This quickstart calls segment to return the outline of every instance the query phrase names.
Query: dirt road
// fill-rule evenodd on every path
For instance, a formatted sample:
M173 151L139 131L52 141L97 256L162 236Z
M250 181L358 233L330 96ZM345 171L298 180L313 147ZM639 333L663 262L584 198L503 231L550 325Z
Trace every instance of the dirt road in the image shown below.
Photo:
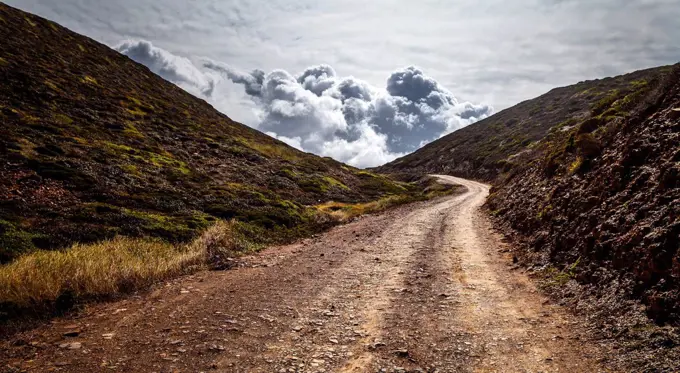
M564 311L546 301L520 271L511 269L512 260L502 254L504 245L479 210L488 193L487 185L446 176L441 177L468 187L464 194L402 207L381 215L366 217L299 244L273 248L242 261L240 269L223 272L205 272L173 281L147 294L114 303L95 305L74 317L63 318L2 343L0 365L33 371L92 372L567 372L604 372L596 363L597 346L580 338L574 320Z

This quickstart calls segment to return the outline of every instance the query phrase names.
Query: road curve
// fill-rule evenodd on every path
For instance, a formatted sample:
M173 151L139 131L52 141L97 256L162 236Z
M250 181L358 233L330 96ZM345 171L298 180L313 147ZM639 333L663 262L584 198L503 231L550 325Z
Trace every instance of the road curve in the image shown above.
M547 301L503 253L505 246L479 209L488 195L488 185L449 176L439 176L442 180L463 185L468 189L462 194L401 207L380 215L366 217L297 244L273 248L243 260L239 269L223 272L205 272L172 281L153 291L113 303L93 305L77 315L61 318L0 343L0 366L35 372L54 371L69 372L122 371L127 372L540 372L604 372L597 364L598 347L584 340L574 320L565 311ZM63 336L65 331L77 329L76 337Z

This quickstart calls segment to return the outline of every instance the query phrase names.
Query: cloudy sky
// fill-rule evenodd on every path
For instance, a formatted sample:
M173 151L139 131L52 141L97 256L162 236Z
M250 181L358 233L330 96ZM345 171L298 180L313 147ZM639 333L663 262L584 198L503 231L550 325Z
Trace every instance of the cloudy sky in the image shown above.
M680 0L461 0L455 1L433 0L163 0L4 0L10 5L44 16L121 51L165 78L203 98L234 119L259 129L303 150L335 158L362 167L375 166L412 151L430 141L498 111L562 85L680 61Z

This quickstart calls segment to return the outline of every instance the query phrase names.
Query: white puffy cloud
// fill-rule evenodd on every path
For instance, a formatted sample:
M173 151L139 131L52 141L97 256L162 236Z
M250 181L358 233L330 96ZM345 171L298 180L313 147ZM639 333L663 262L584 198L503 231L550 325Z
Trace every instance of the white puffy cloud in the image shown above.
M266 75L259 92L249 93L261 112L260 129L287 139L296 139L295 144L310 152L332 157L357 166L366 167L379 165L418 148L424 144L491 114L492 107L457 101L453 94L415 66L395 71L388 77L385 90L378 88L356 78L338 76L333 68L327 65L310 66L297 76L282 70L275 70ZM234 83L241 83L243 79L234 79ZM246 91L251 92L246 81Z
M343 160L347 163L362 168L371 167L383 164L393 160L398 157L405 155L405 153L399 153L391 152L388 148L388 135L376 132L375 128L371 127L368 123L363 122L356 126L358 137L352 141L339 137L323 142L319 154L337 159Z
M252 101L253 120L248 124L298 149L333 158L360 167L377 166L417 149L424 144L491 114L492 107L459 101L454 95L421 70L413 66L397 70L388 76L385 88L379 88L352 76L341 78L330 65L310 66L297 75L278 69L266 73L260 69L245 73L226 64L205 58L188 58L175 55L146 41L128 41L119 44L116 49L148 67L152 71L192 93L203 98L230 115L230 104L234 98L234 86L243 86L241 93Z
M265 77L265 72L261 70L256 69L249 73L244 73L237 70L228 65L208 59L204 59L203 67L222 73L235 83L243 84L248 95L259 95L261 91L263 82Z
M247 94L258 94L265 75L263 71L255 70L250 73L244 73L225 64L216 62L206 58L192 59L174 54L156 46L151 42L144 40L126 40L117 44L113 48L150 69L151 71L191 93L208 101L216 108L233 118L253 126L258 123L251 99L243 98L242 89L234 83L243 85Z
M209 74L202 71L197 68L192 61L187 58L176 55L154 46L151 42L143 40L127 40L117 45L115 49L121 53L126 55L135 61L146 66L153 72L167 80L176 84L188 91L196 95L211 96L215 87L216 81L214 74Z
M424 142L430 141L491 114L492 109L485 105L477 105L467 102L459 103L452 93L439 85L433 78L427 76L418 68L410 67L396 71L387 79L387 89L379 89L353 77L339 77L329 65L320 65L307 68L296 77L283 70L275 70L265 77L261 92L252 95L262 111L263 115L259 128L287 136L300 137L304 147L320 154L326 149L324 142L339 139L351 142L370 134L369 129L377 134L386 134L385 147L389 153L399 154L414 150Z
M336 74L334 69L328 65L323 64L316 66L308 67L305 71L300 74L297 79L298 83L306 90L311 92L320 97L323 93L334 85L336 81Z

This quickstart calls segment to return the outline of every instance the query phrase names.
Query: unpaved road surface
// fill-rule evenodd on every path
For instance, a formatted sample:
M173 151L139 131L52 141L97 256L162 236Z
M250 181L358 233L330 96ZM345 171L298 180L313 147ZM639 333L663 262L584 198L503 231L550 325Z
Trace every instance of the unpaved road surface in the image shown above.
M515 372L599 372L597 345L583 338L573 318L539 294L526 276L512 266L512 259L503 254L505 246L479 210L488 193L488 187L480 183L442 176L467 188L464 194L406 206L379 215L366 217L295 245L271 248L258 255L244 259L240 268L224 272L204 272L163 284L151 292L113 303L93 305L75 316L61 318L2 342L0 367L9 370L79 372Z

